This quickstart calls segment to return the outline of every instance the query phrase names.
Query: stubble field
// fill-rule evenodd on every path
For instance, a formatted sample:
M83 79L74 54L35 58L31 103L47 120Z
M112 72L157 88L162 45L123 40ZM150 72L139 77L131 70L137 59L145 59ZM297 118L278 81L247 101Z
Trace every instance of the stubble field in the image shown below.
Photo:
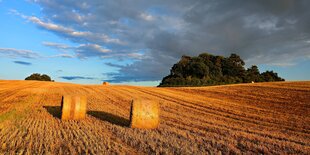
M245 84L205 87L183 88L167 88L120 86L83 85L52 82L20 81L0 81L0 154L85 154L213 154L225 154L229 153L236 154L255 154L259 153L270 154L310 154L310 82L287 82L265 83ZM157 100L160 104L160 125L158 129L152 130L132 129L128 127L130 111L130 101L136 98ZM86 95L88 100L86 119L78 121L63 121L59 120L61 99L62 95Z

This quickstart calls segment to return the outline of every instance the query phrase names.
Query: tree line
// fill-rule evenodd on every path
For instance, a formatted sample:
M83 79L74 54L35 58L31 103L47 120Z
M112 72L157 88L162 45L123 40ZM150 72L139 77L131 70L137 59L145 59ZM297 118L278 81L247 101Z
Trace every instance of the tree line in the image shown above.
M217 56L207 53L203 53L196 57L182 56L180 61L173 65L168 76L164 77L158 87L173 86L204 86L213 85L232 84L241 83L260 82L283 81L285 80L278 76L277 72L270 71L266 71L261 73L256 65L254 65L249 68L245 69L245 62L241 59L239 55L233 53L229 57Z

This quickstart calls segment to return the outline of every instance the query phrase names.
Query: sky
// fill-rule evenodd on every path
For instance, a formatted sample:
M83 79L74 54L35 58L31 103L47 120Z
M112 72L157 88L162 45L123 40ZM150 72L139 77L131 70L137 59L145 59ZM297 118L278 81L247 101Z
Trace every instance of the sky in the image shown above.
M310 1L306 0L206 0L94 0L0 0L0 79L13 79L22 80L33 73L43 73L49 75L54 81L87 84L100 84L104 81L119 84L154 86L158 85L162 78L169 74L171 67L184 55L195 56L205 52L217 55L229 56L232 52L238 54L246 63L246 67L253 65L258 65L260 71L273 70L288 81L310 80L310 8Z

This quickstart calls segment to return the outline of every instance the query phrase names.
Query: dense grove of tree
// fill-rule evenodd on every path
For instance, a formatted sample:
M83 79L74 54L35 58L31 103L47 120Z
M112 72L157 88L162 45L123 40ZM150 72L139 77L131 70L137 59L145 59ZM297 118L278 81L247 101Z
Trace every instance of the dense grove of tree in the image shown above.
M26 78L24 79L27 80L31 80L46 81L52 81L50 77L48 75L44 74L40 75L42 74L37 73L33 73L33 74L29 76Z
M207 53L203 53L198 56L199 57L182 56L181 60L177 63L172 66L170 75L164 77L162 81L159 86L200 86L213 85L230 84L239 83L260 82L281 81L285 81L280 77L276 73L272 71L267 71L260 74L258 67L254 65L247 69L244 68L245 62L236 54L232 54L228 57L219 56L215 56Z

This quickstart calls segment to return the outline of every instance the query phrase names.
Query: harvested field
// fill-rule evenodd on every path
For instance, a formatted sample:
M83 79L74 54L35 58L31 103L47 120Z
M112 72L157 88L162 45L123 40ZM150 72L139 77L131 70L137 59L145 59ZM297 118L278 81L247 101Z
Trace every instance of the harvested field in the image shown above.
M165 88L122 86L81 85L51 82L19 81L0 81L0 153L28 154L116 154L194 154L229 153L238 154L242 153L251 154L263 153L270 154L310 154L310 82L285 82L244 84L221 86L186 88ZM133 129L128 127L130 114L130 103L133 98L138 98L156 100L160 101L160 123L159 128L153 130ZM87 96L87 114L85 119L77 121L78 120L61 121L60 117L61 109L61 100L63 95L82 95Z

